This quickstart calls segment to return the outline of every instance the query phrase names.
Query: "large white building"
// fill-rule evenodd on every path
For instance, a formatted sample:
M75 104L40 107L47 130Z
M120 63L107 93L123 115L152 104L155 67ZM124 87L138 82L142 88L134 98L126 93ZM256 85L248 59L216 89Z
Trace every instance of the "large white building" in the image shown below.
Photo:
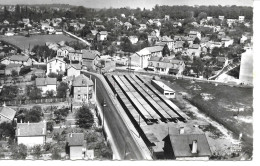
M46 75L49 75L49 73L53 73L60 74L65 72L66 68L66 62L58 58L54 58L52 59L47 61L47 70Z
M18 144L23 144L29 147L32 147L36 145L44 145L46 141L46 134L47 126L45 121L37 123L29 123L31 122L23 123L17 123L16 135L17 143Z

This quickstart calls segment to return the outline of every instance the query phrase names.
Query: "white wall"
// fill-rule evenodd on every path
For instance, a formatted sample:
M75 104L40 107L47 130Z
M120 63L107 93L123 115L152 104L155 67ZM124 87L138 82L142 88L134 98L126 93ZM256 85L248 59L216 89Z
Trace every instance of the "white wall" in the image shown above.
M29 146L31 147L35 145L40 145L38 144L43 145L44 145L45 141L45 137L43 136L37 136L33 137L17 137L17 143L20 144L22 144L20 143L27 145L25 146Z
M176 160L181 161L186 161L184 160L189 161L205 161L209 160L209 157L180 157L176 158Z
M73 160L82 159L82 146L71 146L70 149L70 159Z

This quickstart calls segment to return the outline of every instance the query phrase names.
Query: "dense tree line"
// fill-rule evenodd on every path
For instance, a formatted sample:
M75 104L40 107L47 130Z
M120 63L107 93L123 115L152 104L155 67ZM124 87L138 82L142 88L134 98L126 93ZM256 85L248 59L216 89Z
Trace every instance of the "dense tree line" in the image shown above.
M0 22L6 19L12 22L16 22L24 18L28 18L35 21L39 21L41 19L58 18L65 17L69 19L83 18L94 21L95 18L99 18L104 21L108 17L115 17L115 16L124 22L128 20L128 16L134 15L137 20L142 20L146 21L153 18L164 18L165 15L169 15L173 19L183 19L193 17L197 17L202 18L206 16L218 17L220 15L224 16L227 18L237 18L241 15L244 15L247 20L252 20L253 16L253 7L245 7L233 5L234 6L201 6L197 7L187 6L169 6L165 5L161 6L157 5L151 10L142 9L138 8L134 9L126 8L113 8L97 10L83 7L84 6L73 7L69 10L66 11L62 10L56 10L45 7L41 7L39 12L36 7L30 6L32 7L22 6L16 5L14 12L8 11L6 6L5 6L3 14L0 15ZM125 15L125 17L121 17L121 13Z

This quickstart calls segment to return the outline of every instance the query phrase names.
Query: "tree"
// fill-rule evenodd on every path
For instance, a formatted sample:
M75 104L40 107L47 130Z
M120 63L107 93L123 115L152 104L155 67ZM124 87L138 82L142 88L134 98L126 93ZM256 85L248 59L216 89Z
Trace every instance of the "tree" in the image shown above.
M56 123L57 122L61 122L59 121L65 120L65 119L69 113L69 108L63 108L61 109L55 110L54 113Z
M77 112L75 116L75 117L77 120L76 119L76 124L80 126L79 127L88 129L88 128L92 127L92 126L94 122L94 118L92 113L89 108L85 105L83 105Z
M14 77L18 76L18 72L16 70L12 70L11 72L11 76Z
M31 153L34 157L34 158L38 159L42 156L42 152L41 147L40 145L35 145L32 149L33 152Z
M24 120L25 122L29 122L36 123L41 121L42 113L41 107L39 106L34 106L31 110L26 112L25 114L25 118Z
M19 75L24 75L30 72L31 70L30 66L26 66L22 68L21 69L19 73Z
M199 12L198 19L199 21L203 19L206 19L207 17L207 13L203 12L201 12L200 14Z
M69 89L68 85L66 84L68 83L62 82L61 82L57 89L57 97L62 98L66 98L67 93L67 89Z
M170 55L170 51L167 44L165 44L163 49L162 52L163 57L168 55L169 57Z
M202 73L203 73L204 69L204 64L201 60L200 58L196 57L194 57L192 65L194 69L195 70L193 71L197 73L197 77L199 77L199 74Z
M54 96L54 90L47 90L46 93L46 97L51 98Z
M18 147L15 143L14 145L12 145L10 149L11 149L11 154L12 152L11 157L12 159L17 160L26 159L27 155L27 149L26 145L22 144L19 144Z
M15 131L11 123L6 122L2 122L1 124L0 122L0 140L2 140L6 138L7 137L9 137L9 139L14 139L15 137Z
M42 97L41 92L43 91L40 89L36 87L38 86L34 85L27 85L26 88L26 95L31 99L38 99Z
M58 76L58 74L52 72L48 74L48 77L53 78L57 78Z
M189 46L189 44L186 40L183 44L184 49L185 48L188 48Z
M200 44L200 41L198 37L196 37L193 42L193 44Z
M18 87L16 86L8 86L4 85L1 92L0 93L0 99L1 101L12 100L16 98L18 93Z
M61 158L60 150L57 148L53 148L51 157L53 161L54 160L60 160Z

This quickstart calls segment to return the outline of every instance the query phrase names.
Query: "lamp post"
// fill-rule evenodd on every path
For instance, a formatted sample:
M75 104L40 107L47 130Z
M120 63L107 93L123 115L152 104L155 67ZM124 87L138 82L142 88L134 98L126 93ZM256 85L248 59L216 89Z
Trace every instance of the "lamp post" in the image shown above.
M104 108L107 106L105 100L103 103L103 109L102 110L103 114L103 118L102 121L103 119L102 125L103 131L104 129Z

